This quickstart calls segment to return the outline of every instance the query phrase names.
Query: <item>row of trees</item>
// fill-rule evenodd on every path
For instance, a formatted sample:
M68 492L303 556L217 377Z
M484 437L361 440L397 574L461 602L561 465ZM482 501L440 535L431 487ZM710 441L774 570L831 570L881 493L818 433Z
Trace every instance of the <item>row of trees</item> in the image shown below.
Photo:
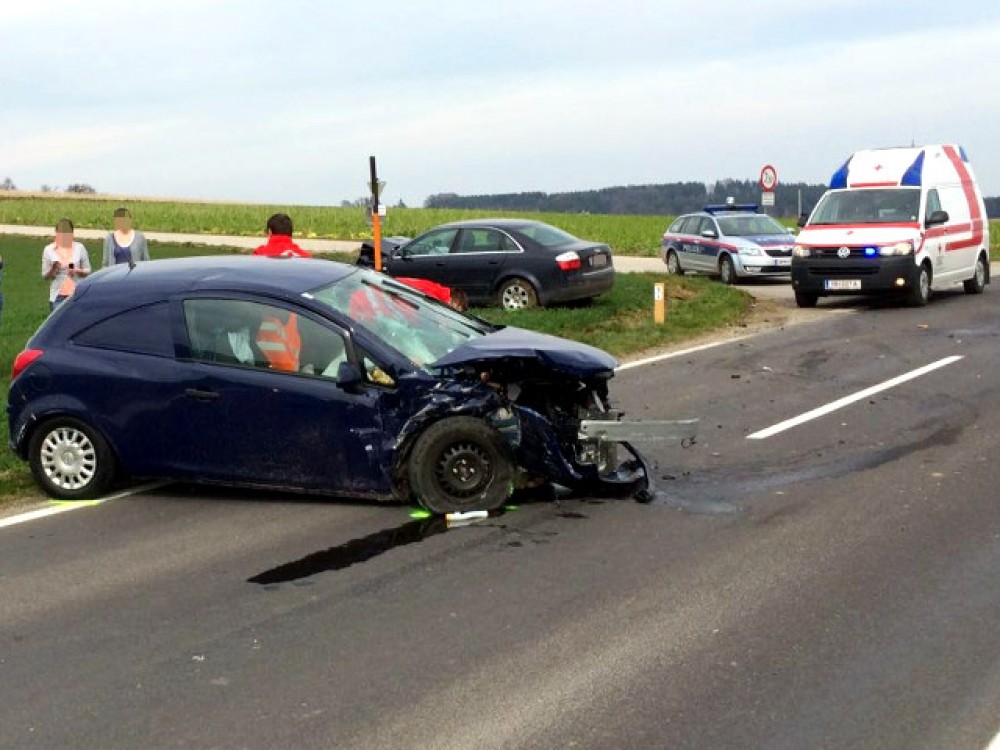
M75 183L68 186L61 192L77 194L95 194L97 190L88 184L80 183ZM19 189L9 176L0 182L0 190L13 191ZM60 192L59 186L42 185L39 190L44 193L55 192Z
M606 188L597 190L559 193L529 192L470 196L446 193L429 196L423 204L428 208L454 208L497 211L528 211L572 213L667 215L676 215L700 210L705 204L724 203L729 196L739 203L760 203L762 190L756 180L725 179L710 186L700 182L682 182ZM802 211L809 211L827 188L822 184L791 183L778 185L775 191L775 206L766 210L773 216L796 217ZM1000 197L985 198L987 213L990 218L1000 218Z

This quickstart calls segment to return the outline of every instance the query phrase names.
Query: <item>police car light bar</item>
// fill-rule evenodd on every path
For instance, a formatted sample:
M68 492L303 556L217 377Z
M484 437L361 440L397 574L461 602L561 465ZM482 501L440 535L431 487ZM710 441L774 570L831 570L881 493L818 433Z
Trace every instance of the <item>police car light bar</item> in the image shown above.
M758 204L712 204L704 206L703 210L708 213L713 214L723 212L750 212L754 213L758 212Z

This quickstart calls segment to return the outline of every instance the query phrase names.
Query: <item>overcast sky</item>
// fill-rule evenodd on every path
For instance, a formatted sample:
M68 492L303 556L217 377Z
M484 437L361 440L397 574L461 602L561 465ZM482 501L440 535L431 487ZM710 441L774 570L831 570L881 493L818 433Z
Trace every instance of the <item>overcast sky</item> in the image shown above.
M105 193L333 205L365 195L369 155L376 155L388 202L419 206L429 194L583 190L619 185L757 177L762 164L773 163L781 181L823 182L856 148L954 141L966 147L986 195L1000 195L1000 1L954 0L949 3L896 0L715 0L504 0L386 0L366 2L287 0L86 0L0 0L0 180L9 175L22 190L84 182Z

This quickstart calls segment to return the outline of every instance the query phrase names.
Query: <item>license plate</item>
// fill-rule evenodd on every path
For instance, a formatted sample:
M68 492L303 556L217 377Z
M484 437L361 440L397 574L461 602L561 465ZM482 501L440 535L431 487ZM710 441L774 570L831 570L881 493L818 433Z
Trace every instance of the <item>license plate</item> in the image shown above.
M590 259L590 263L591 267L603 267L607 266L608 262L608 256L604 254L593 254Z
M846 280L825 280L825 290L861 290L861 279L848 279Z
M791 258L777 258L775 261L775 265L781 267L787 267L791 265Z

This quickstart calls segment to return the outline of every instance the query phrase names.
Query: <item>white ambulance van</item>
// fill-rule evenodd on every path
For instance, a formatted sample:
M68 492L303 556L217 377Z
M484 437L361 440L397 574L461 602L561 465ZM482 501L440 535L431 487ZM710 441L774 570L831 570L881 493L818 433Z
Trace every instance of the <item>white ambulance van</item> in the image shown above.
M966 292L980 294L989 282L989 227L983 200L965 151L957 145L941 144L914 147L866 150L855 152L831 178L830 187L814 208L797 237L792 260L792 284L799 307L814 307L821 296L844 294L899 294L914 306L926 305L933 289L962 281Z

